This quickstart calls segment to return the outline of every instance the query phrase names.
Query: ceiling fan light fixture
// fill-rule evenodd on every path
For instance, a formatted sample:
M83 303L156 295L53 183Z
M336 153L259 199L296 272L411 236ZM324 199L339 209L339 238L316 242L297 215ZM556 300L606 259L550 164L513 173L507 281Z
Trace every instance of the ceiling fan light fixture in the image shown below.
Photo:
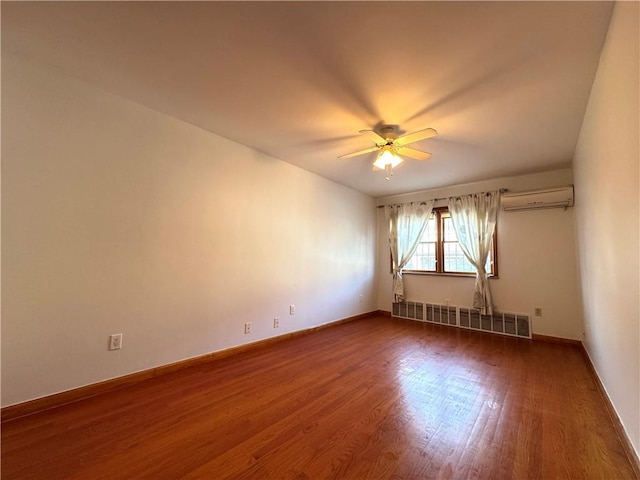
M390 146L386 146L382 148L382 149L376 160L373 164L376 167L382 170L386 170L394 168L398 165L403 161L401 158L394 154Z

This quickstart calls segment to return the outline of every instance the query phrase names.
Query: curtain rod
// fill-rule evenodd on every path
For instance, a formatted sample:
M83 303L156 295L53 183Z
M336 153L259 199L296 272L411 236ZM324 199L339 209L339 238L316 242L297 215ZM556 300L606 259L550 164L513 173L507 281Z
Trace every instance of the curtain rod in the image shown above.
M449 198L459 197L461 195L454 195L450 197L440 197L431 199L423 200L417 200L423 202L424 202L432 200L435 202L436 201L442 200L446 200ZM491 193L489 192L475 192L477 193L467 194L463 194L466 195L473 195ZM509 190L505 188L501 188L497 190L501 193L509 192L507 191ZM377 208L384 208L385 205L378 205ZM392 204L388 204L386 205L390 205Z

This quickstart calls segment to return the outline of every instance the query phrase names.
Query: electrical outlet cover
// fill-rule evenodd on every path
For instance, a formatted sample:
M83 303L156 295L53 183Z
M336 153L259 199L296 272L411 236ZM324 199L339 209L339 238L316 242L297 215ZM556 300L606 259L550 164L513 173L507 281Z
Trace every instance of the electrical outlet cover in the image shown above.
M111 334L109 338L109 345L108 349L111 351L121 349L122 347L122 342L123 334Z

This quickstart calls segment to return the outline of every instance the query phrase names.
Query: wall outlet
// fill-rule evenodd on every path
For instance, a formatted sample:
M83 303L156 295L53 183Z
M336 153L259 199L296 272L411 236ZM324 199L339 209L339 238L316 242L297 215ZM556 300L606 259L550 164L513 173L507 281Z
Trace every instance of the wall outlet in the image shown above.
M114 334L110 335L109 339L109 343L108 350L113 351L113 350L117 350L122 348L122 344L123 334L119 333L121 334Z
M363 303L363 295L360 295L359 298L359 303Z
M535 307L534 310L534 315L537 317L542 317L542 308L538 307Z
M273 320L273 328L279 328L279 317L275 317Z
M446 306L450 306L450 299L448 298L445 299L446 305Z
M246 322L244 326L244 333L246 334L250 334L251 332L252 326L251 322Z
M289 309L290 315L295 315L295 305L291 304Z

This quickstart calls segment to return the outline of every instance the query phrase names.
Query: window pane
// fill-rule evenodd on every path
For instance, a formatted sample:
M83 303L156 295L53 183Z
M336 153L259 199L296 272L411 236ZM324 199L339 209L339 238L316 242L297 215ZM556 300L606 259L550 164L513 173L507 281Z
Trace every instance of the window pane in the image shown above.
M436 259L436 242L421 242L418 246L416 252L405 268L409 270L426 270L435 271Z
M448 216L443 216L444 241L446 242L450 241L457 242L457 239L453 225L452 219Z
M437 233L437 225L435 221L435 217L432 213L428 222L423 236L413 257L405 267L408 270L419 270L436 271L436 255Z
M468 261L461 248L457 242L446 242L444 245L444 270L451 272L475 272L473 265Z
M443 221L444 251L444 272L475 273L475 269L471 263L467 259L458 243L450 214L447 213L442 215ZM490 254L485 265L485 270L491 273L491 258L492 254Z
M430 217L426 228L421 241L426 242L437 242L437 227L435 219L433 213Z

